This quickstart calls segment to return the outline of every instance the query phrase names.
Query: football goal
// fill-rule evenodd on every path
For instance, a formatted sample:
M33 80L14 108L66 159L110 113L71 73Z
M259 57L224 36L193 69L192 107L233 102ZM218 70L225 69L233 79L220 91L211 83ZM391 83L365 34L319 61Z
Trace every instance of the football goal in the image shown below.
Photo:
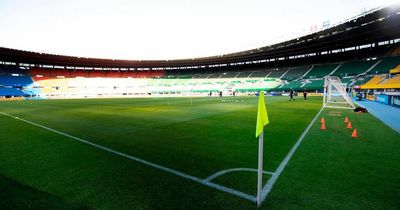
M324 86L323 103L323 107L333 108L337 108L354 109L355 107L353 102L349 95L346 91L346 88L341 81L337 76L327 76L325 77Z

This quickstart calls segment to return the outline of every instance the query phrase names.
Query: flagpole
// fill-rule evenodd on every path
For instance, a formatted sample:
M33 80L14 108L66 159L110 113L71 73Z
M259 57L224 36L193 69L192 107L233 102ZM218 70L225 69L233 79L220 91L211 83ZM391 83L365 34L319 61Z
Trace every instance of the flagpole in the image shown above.
M262 190L263 162L263 140L264 126L268 124L269 122L264 96L264 91L261 91L259 97L257 118L256 129L256 137L259 137L259 141L258 162L258 173L257 194L257 199L256 197L257 206L260 207L262 202Z
M257 206L260 207L262 202L262 184L263 160L263 131L262 131L259 137L259 142L258 167L258 176L257 193Z

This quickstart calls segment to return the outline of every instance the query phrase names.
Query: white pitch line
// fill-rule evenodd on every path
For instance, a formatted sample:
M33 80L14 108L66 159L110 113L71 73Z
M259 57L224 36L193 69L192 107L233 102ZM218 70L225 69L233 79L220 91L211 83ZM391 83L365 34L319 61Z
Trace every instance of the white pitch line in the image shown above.
M217 172L213 174L205 179L206 181L210 181L218 177L227 173L239 171L243 171L258 172L258 170L257 169L249 168L231 168L233 169L228 169ZM275 173L267 171L263 171L263 174L273 175Z
M286 166L297 149L308 132L319 116L323 109L322 107L321 109L308 126L303 132L295 144L284 159L280 164L277 169L273 175L268 181L266 185L264 187L262 191L262 201L264 201L273 187L276 181Z
M213 183L208 180L189 175L179 171L147 161L118 151L102 146L80 138L70 135L60 131L55 130L51 128L35 123L31 121L20 118L0 111L0 114L10 117L15 119L44 129L75 140L92 146L97 148L114 154L143 164L175 175L207 186L237 196L248 200L256 203L256 197L240 191L227 187L217 184Z

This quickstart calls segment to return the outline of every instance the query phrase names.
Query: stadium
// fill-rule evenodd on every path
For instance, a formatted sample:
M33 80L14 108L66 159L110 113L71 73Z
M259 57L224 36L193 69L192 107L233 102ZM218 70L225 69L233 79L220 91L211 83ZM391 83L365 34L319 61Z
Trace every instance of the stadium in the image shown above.
M42 52L16 47L0 45L0 209L400 209L400 3L393 3L374 7L334 24L326 23L320 28L313 27L307 33L274 43L242 51L191 58L157 59L130 59L86 57Z

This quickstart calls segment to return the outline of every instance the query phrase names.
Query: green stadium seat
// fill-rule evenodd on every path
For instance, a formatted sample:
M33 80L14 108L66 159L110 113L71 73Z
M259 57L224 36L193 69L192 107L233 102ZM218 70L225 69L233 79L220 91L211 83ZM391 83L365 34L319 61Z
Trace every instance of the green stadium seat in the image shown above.
M322 78L330 74L339 64L327 64L323 65L315 65L311 71L304 77L306 78Z
M368 74L374 74L389 73L389 71L399 65L400 65L400 56L396 57L391 57L383 58L381 62L370 71L369 70Z
M271 73L267 76L270 78L280 78L284 73L285 75L285 72L289 70L285 69L280 69L278 70L271 70Z
M236 78L248 78L251 74L253 72L247 71L243 71L245 72L240 72L237 76Z
M378 61L357 61L359 62L355 62L345 63L343 64L331 75L336 76L342 77L349 76L353 76L357 75L366 71L373 65Z
M270 72L271 71L257 71L253 72L250 76L252 78L258 78L262 77L263 78L267 76Z
M294 80L302 77L311 67L309 66L302 66L300 67L295 67L288 70L290 71L286 73L282 78L284 80Z
M239 72L225 72L224 74L223 72L220 78L236 78L234 77L238 76Z
M324 79L318 79L316 80L309 80L309 83L306 83L302 88L302 89L311 90L315 90L322 89L324 85Z
M290 89L299 90L303 84L301 81L292 81L288 83L283 85L284 86L279 87L278 90L288 90Z

